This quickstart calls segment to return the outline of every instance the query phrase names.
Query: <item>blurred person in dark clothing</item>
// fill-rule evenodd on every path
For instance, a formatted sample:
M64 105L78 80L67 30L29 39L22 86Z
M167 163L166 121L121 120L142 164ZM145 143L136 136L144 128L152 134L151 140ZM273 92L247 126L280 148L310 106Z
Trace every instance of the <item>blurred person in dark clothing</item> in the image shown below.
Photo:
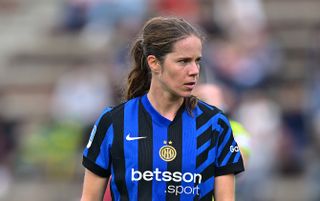
M310 140L310 144L307 157L308 161L307 170L307 177L308 185L306 185L306 189L311 198L311 201L316 201L320 200L320 171L319 173L320 165L319 153L320 151L320 87L320 71L319 67L320 63L320 23L319 21L312 31L310 38L310 48L308 52L308 60L306 74L307 72L307 78L305 83L306 89L306 95L305 103L306 113L304 114L306 118L306 125L308 136Z
M15 150L16 147L15 130L16 123L11 121L7 121L0 117L0 198L5 197L7 192L8 192L11 182L12 178L12 166L13 154Z

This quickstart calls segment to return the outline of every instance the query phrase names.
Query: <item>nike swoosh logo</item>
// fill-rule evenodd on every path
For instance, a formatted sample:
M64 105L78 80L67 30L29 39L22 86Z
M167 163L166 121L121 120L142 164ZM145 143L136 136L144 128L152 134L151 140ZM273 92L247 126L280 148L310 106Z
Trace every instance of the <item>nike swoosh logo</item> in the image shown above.
M137 140L146 138L146 136L136 137L131 137L129 133L126 137L126 140L129 141Z

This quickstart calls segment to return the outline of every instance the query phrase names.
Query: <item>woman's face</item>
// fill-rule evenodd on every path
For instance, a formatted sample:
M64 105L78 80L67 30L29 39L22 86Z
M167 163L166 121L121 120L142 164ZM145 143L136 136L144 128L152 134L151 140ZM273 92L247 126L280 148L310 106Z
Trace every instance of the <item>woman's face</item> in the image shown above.
M198 37L194 36L190 36L186 38L176 42L173 46L173 50L165 56L161 67L161 71L157 74L156 79L158 79L160 86L163 90L168 92L175 96L186 97L190 96L192 91L196 85L199 75L201 55L202 55L202 42Z

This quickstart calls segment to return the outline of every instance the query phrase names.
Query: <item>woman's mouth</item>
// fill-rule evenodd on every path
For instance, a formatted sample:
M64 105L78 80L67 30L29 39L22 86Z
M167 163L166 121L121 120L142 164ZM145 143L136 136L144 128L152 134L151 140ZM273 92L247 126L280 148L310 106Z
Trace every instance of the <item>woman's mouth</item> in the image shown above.
M196 83L197 82L187 82L189 83L185 83L184 86L186 86L186 88L191 90L195 87Z

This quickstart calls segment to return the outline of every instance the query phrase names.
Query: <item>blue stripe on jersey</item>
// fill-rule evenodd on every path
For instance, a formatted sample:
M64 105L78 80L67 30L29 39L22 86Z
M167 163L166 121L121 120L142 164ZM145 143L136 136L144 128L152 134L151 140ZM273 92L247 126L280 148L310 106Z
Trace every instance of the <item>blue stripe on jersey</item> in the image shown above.
M241 156L241 153L239 152L238 151L233 161L233 163L237 163L239 160Z
M147 95L144 95L141 99L141 101L143 105L146 110L150 115L152 119L153 136L154 137L152 138L157 140L153 140L153 171L157 168L162 172L167 170L167 162L166 162L160 158L159 151L164 144L165 143L163 142L168 140L168 132L167 127L171 122L171 121L165 118L154 109L147 97ZM152 182L152 195L157 198L157 200L161 201L165 201L166 199L166 182L162 181L156 181L156 179L155 178Z
M143 104L143 105L148 112L149 112L152 117L152 120L160 124L161 125L165 126L169 126L171 123L172 122L168 119L164 117L157 111L155 109L150 102L147 97L147 95L143 95L145 96L142 96L141 100Z
M205 180L202 180L201 184L199 185L200 189L200 198L201 198L214 189L214 182L215 184L214 176L214 172L210 177ZM207 168L214 163L215 159L216 151L216 145L215 147L211 149L208 153L208 159L202 164L198 167L196 171L198 172L202 172Z
M209 149L208 155L208 159L197 168L197 172L201 172L210 165L214 162L216 153L216 147L212 148L210 151ZM212 176L214 176L213 174Z
M111 174L113 178L112 179L110 183L110 187L112 191L113 196L115 200L119 200L120 198L120 196L119 191L115 182L114 175L114 169L112 165L111 168Z
M166 162L160 158L159 151L162 146L164 146L164 141L167 141L167 127L160 126L160 125L154 122L153 123L153 139L157 139L158 140L153 140L153 169L154 171L157 167L162 172L166 171L167 169L167 162ZM156 198L157 196L157 201L166 201L166 190L166 182L162 181L156 181L155 178L152 182L152 196L153 194Z
M196 131L196 133L197 137L207 130L211 125L212 127L212 123L216 121L217 119L217 115L214 116L210 119ZM202 146L197 149L197 155L199 155L204 151L211 145L211 141L206 141L208 142L205 142ZM206 107L207 107L211 109L213 109L213 108L203 102ZM199 109L202 112L198 115L200 115L204 112L203 111ZM214 153L216 149L217 148L214 148ZM203 163L202 165L204 165ZM212 128L213 130L213 127Z
M109 166L110 152L108 151L101 151L97 158L95 163L101 167L105 168L106 170ZM113 140L113 126L111 125L108 129L106 133L105 138L104 138L101 146L101 150L109 150L109 146L110 148Z
M215 109L214 108L214 107L205 102L201 100L199 100L198 103L201 103L207 107L211 110Z
M199 155L204 151L211 145L211 141L207 141L207 142L202 145L202 146L197 149L197 155Z
M194 114L196 118L202 114L204 112L198 107L196 107L193 112L193 114Z
M134 137L138 137L139 136L138 129L138 112L139 105L138 101L140 99L136 98L129 101L125 104L124 111L124 128L123 141L125 161L126 173L125 177L126 179L126 183L129 196L129 200L137 200L138 190L138 182L135 182L131 181L131 169L138 170L138 162L137 164L138 158L138 140L136 140L130 141L126 140L126 136Z
M221 166L225 166L228 162L232 154L232 153L230 150L227 155L225 157L221 163L220 167ZM236 142L234 141L233 140L232 146L236 146Z
M196 168L196 153L194 150L197 148L195 130L196 126L196 121L193 121L194 117L190 116L185 110L182 115L182 120L183 124L182 131L182 140L183 138L182 145L182 172L193 172ZM192 200L193 199L195 195L191 193L189 194L183 193L185 194L181 194L180 199L182 201L188 200ZM193 182L189 183L182 181L181 184L184 188L188 186L192 189L194 189L195 185Z
M196 135L198 136L202 134L204 132L211 126L212 126L212 121L208 120L210 121L206 121L208 122L206 123L196 131Z
M203 182L201 186L201 190L200 199L206 195L208 193L214 189L214 177L212 177L210 178L204 182Z
M231 136L231 132L232 134L231 129L229 129L227 134L225 136L223 140L223 141L219 147L218 154L218 156L220 156L222 151L224 150L225 146L230 138Z

